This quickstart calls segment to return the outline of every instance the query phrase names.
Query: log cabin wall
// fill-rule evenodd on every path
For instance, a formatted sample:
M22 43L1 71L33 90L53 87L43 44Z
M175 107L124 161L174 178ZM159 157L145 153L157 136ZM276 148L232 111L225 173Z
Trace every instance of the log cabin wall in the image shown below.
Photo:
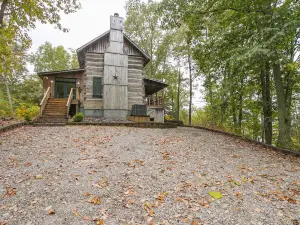
M138 56L131 55L129 56L128 57L128 110L131 110L133 104L143 104L144 95L143 74L143 61L142 57Z
M150 59L127 35L123 33L123 18L116 14L110 17L110 30L101 35L79 48L77 52L80 68L85 69L84 106L81 110L87 116L102 116L115 119L126 119L130 113L133 104L144 104L144 97L145 93L143 79L143 69ZM98 98L94 96L93 87L96 87L100 81L96 81L93 86L94 77L102 77L102 97Z
M93 97L93 81L94 77L101 77L103 80L104 66L104 54L98 53L92 53L88 52L90 53L86 53L85 60L85 75L84 96L84 100L85 98L84 107L84 114L87 116L103 116L103 98L97 98Z

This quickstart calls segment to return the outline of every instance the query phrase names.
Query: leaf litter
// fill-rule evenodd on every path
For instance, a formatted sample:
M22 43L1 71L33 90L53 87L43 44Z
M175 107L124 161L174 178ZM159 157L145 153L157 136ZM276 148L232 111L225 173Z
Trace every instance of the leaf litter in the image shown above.
M69 224L131 224L246 224L291 224L299 223L300 187L300 172L299 158L278 153L240 140L206 131L189 128L167 129L146 129L119 127L74 126L76 127L27 127L14 130L0 136L0 164L0 193L2 193L0 201L0 222L10 224L32 224L33 216L38 224L61 223L62 218ZM40 209L45 207L45 203L54 206L46 210L48 216L42 216Z

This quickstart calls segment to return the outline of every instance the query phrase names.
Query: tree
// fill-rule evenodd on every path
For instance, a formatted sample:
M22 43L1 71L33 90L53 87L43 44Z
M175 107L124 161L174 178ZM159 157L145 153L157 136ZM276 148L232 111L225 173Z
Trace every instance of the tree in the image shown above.
M183 24L187 24L196 43L193 57L206 77L207 99L211 105L209 108L212 114L212 119L218 123L234 127L234 132L241 133L246 131L248 136L256 132L246 129L250 121L245 121L243 117L252 118L253 124L257 124L255 117L248 117L249 113L255 115L260 110L262 114L263 131L260 138L270 144L272 140L273 129L272 125L278 120L278 132L277 145L286 148L292 148L291 129L293 99L298 72L296 68L300 58L295 57L299 44L300 5L297 0L278 1L274 0L261 1L243 0L209 0L203 1L163 0L161 9L164 16L163 21L171 27L179 27ZM260 92L253 95L253 87L258 86ZM258 97L260 104L253 104ZM208 38L203 42L204 32ZM254 84L251 88L247 82ZM271 95L275 92L276 96ZM258 126L254 125L251 129Z
M31 44L31 40L28 34L28 30L35 28L35 23L38 22L53 24L60 30L67 31L67 29L62 27L60 23L60 13L62 12L66 14L72 13L80 8L79 0L66 1L60 0L51 0L45 1L41 0L33 1L26 1L26 2L19 0L1 0L0 3L0 67L0 81L6 85L6 91L12 110L12 103L9 86L10 86L12 81L15 80L25 66L26 62L26 52L29 48Z
M74 50L71 49L69 53L63 46L53 47L51 43L47 42L46 43L40 46L36 52L30 56L30 61L34 66L34 71L36 72L49 71L54 71L71 69L75 69L79 67L77 59L77 56Z
M179 41L179 36L175 35L176 31L163 29L162 26L161 16L159 12L160 3L151 1L145 2L137 0L130 0L126 2L127 19L124 24L125 30L136 43L149 54L151 60L145 68L145 72L147 76L164 81L169 85L165 91L164 100L166 108L166 112L174 117L178 118L180 110L186 102L185 87L181 81L183 75L178 76L178 68L175 62L183 60L183 56L176 54L175 46L181 41ZM175 59L176 56L179 60ZM178 39L177 43L175 39Z

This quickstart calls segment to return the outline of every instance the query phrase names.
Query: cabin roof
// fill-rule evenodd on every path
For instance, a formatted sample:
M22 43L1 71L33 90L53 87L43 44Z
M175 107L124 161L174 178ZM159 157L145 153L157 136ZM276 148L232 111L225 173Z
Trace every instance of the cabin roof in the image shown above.
M109 30L95 38L89 42L85 44L76 50L78 56L82 54L86 48L87 49L90 46L94 44L96 42L105 37L107 36L105 35L110 35L110 30ZM150 60L150 58L148 54L142 49L132 40L130 38L127 34L123 33L123 37L139 51L144 59L144 65L146 65ZM80 57L78 57L79 61L83 59Z
M67 74L71 74L80 72L84 72L86 70L84 69L73 69L69 70L66 70L54 71L38 72L37 75L41 77L41 76L52 75L63 74L61 73Z
M149 95L151 95L161 90L162 90L168 86L169 85L164 82L156 79L144 77L143 79L144 81L145 88L145 92L146 96Z

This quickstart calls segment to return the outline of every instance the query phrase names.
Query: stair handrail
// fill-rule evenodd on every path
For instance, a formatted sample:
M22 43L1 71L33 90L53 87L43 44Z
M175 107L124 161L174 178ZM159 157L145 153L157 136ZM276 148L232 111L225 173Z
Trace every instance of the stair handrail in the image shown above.
M79 100L80 99L79 88L76 88L76 100Z
M71 88L67 103L66 105L67 109L67 117L69 117L69 113L70 107L73 97L73 88Z
M50 97L50 87L48 87L47 91L46 91L40 104L40 115L42 116L44 110L48 100Z

